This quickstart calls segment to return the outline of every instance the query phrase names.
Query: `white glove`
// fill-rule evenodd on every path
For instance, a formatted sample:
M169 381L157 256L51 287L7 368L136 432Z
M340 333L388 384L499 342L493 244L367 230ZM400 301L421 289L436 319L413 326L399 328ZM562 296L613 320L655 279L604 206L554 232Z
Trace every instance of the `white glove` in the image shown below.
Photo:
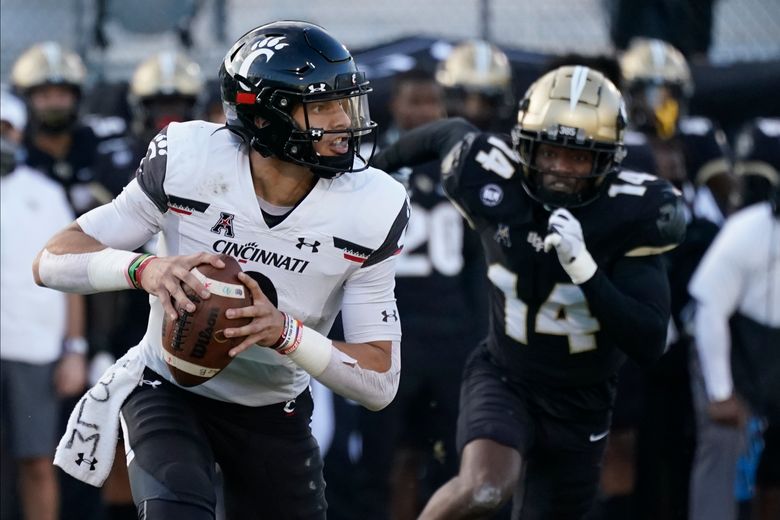
M597 270L596 264L585 246L582 229L578 220L567 209L559 208L552 213L548 222L548 233L544 241L544 249L547 253L554 247L557 253L559 262L575 284L582 284L591 278Z

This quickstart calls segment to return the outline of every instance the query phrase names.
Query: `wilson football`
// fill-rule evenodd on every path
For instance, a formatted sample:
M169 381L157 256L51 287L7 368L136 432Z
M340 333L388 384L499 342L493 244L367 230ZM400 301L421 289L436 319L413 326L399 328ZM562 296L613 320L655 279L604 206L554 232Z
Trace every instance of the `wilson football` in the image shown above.
M247 288L241 283L237 276L241 271L240 265L234 258L227 255L219 255L226 265L222 270L206 264L195 267L192 271L212 294L205 300L185 286L185 292L197 308L191 313L178 307L179 318L172 322L165 312L162 335L164 359L175 381L183 386L189 387L201 384L215 376L233 360L227 353L242 341L244 337L228 338L224 336L224 329L243 326L251 322L251 318L229 319L225 316L226 309L246 307L252 305L252 299Z

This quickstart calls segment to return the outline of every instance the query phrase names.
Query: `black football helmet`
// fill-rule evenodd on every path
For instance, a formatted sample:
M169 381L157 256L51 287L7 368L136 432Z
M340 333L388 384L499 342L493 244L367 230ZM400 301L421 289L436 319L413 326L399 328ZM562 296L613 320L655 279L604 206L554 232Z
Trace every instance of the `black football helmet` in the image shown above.
M547 73L530 86L520 104L516 125L512 132L512 140L523 168L522 184L529 196L547 207L578 207L588 204L597 198L617 173L625 156L624 135L627 124L626 110L622 96L612 82L599 72L584 66L564 66ZM540 143L591 151L594 156L591 172L585 179L589 181L587 187L572 193L554 191L544 188L543 174L556 174L540 170L536 165L536 154Z
M318 25L299 21L279 21L255 28L244 35L229 50L220 68L221 95L228 128L239 134L257 151L267 157L273 155L282 160L310 167L316 175L329 178L341 173L365 170L373 153L373 142L366 157L361 153L361 139L373 132L377 125L369 117L367 94L372 90L347 48ZM312 102L339 100L351 121L350 128L330 130L310 126L307 105ZM313 145L327 133L347 136L349 148L347 153L332 157L318 156ZM302 104L306 127L301 127L292 117L293 110ZM262 126L256 124L257 117L263 121Z

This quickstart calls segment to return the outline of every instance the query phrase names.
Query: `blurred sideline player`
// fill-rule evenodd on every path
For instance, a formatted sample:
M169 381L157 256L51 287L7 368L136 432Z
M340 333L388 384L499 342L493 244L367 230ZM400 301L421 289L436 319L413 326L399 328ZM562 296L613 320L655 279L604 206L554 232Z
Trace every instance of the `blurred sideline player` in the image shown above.
M638 37L620 57L631 127L645 135L653 154L654 172L681 190L686 204L686 239L680 246L665 256L670 282L672 301L672 320L666 353L656 365L642 373L642 401L636 441L636 479L632 514L638 518L653 518L684 514L689 501L687 484L693 457L695 438L689 370L691 342L687 327L686 307L691 301L687 286L693 271L727 215L732 211L737 192L725 135L709 118L688 115L688 105L694 90L692 75L687 61L679 51L664 41ZM629 153L625 162L626 167L645 169L644 157Z
M393 293L394 263L402 247L409 209L405 191L359 153L360 140L373 132L366 96L372 90L345 47L319 26L303 22L283 21L260 26L243 35L227 52L220 71L227 126L197 121L170 124L153 139L134 179L116 200L90 212L51 239L33 265L38 283L63 290L88 292L138 288L150 293L149 327L144 338L114 365L74 411L54 461L80 479L100 485L108 473L118 415L121 420L134 501L142 518L213 519L216 510L215 463L223 470L226 514L231 518L326 518L321 454L309 426L313 404L307 387L312 376L338 393L378 411L395 396L400 368L400 322L381 319L398 314ZM230 353L236 358L212 380L185 389L174 382L163 358L160 332L164 315L176 320L178 310L195 311L183 284L205 299L210 293L190 269L204 263L223 267L217 254L225 251L237 257L245 271L238 276L252 294L253 306L227 310L227 318L250 317L249 325L224 329L225 336L243 339ZM347 342L333 342L324 336L341 308ZM74 457L88 446L86 428L103 433L87 462ZM160 257L131 252L158 233ZM107 402L93 397L105 386ZM177 362L179 368L197 375L198 370ZM85 426L83 415L94 420Z
M733 329L734 357L734 384L730 372L719 368L717 359L723 356L722 349L730 344L729 334L721 330L714 334L705 329L704 318L712 319L706 328L715 328L732 310L749 312L752 318L766 321L764 304L771 305L771 301L760 302L751 290L741 289L746 295L735 301L735 295L726 288L728 283L742 283L746 288L768 283L760 278L764 270L762 254L754 250L749 256L760 264L748 266L754 274L742 272L741 260L732 258L731 247L737 244L735 233L754 233L743 226L761 226L761 219L753 211L734 214L734 221L712 247L711 260L701 265L691 283L691 289L706 309L696 315L696 347L691 354L691 382L696 420L696 451L690 479L689 519L694 520L734 520L739 516L734 491L738 461L746 443L745 422L752 413L761 413L764 405L750 389L754 387L745 378L765 377L758 374L746 374L744 360L767 347L761 338L744 338ZM767 202L780 187L780 119L759 118L746 123L736 138L735 151L735 172L742 183L742 208ZM756 247L763 247L773 237L762 237ZM761 474L765 481L769 464L764 463ZM718 279L716 287L712 276L724 275L729 275ZM750 410L744 403L746 396L754 409ZM735 393L728 395L728 386L736 387ZM770 366L764 367L753 367L762 372ZM740 281L731 277L741 273ZM771 452L765 461L771 460Z
M112 194L105 182L111 179L118 164L131 164L131 155L121 142L114 139L109 125L88 125L80 114L85 88L87 71L79 55L55 42L40 42L25 50L15 61L11 71L11 83L14 90L25 102L28 108L29 121L24 138L25 164L41 171L63 187L74 214L78 216L92 208L111 200ZM114 317L111 295L88 295L86 299L85 313L88 342L73 344L81 353L96 355L107 350L109 329ZM72 518L82 520L95 519L100 513L99 492L61 474L62 496L61 517L65 520ZM69 409L75 404L64 400L63 409Z
M482 40L467 40L455 46L447 58L439 63L436 72L436 79L445 90L445 95L447 114L451 117L463 117L483 131L501 131L510 123L514 114L511 65L505 53L495 45Z
M582 518L595 498L614 397L617 370L627 354L643 364L650 364L662 354L670 312L668 283L660 253L674 247L681 240L684 225L681 201L670 183L645 173L620 171L626 115L621 94L602 74L579 65L550 71L531 86L522 102L512 137L476 132L474 127L459 120L437 122L410 132L377 159L389 168L445 154L444 189L480 234L487 258L491 292L491 329L487 340L469 357L463 379L457 437L461 458L459 475L437 491L419 518L482 518L494 513L508 500L514 497L513 518Z
M695 324L697 349L703 380L698 410L702 416L700 436L716 436L719 429L743 428L747 413L745 405L765 421L763 436L764 446L756 474L756 497L753 503L752 518L766 520L780 518L780 349L780 194L778 184L770 182L769 199L754 203L731 216L700 263L690 283L690 291L696 302ZM733 483L739 437L732 435L715 444L711 439L697 447L697 461L706 461L707 465L696 465L702 473L708 468L716 474L706 479L696 473L692 481L691 518L735 518ZM748 126L738 149L738 167L743 173L759 175L776 181L780 167L780 127L777 120L759 119ZM744 142L745 138L762 140L753 147ZM731 498L730 502L717 494ZM715 510L720 505L725 511Z
M2 274L0 281L1 312L0 321L0 385L3 449L3 487L17 485L16 500L4 493L3 501L17 504L24 518L46 520L59 519L60 487L52 459L59 431L60 398L81 394L86 384L86 342L84 338L83 296L65 295L35 286L28 265L51 234L60 230L72 220L73 214L61 185L39 171L17 162L27 117L23 102L4 90L0 94L0 139L2 150L0 189L1 200ZM9 504L3 504L4 514L12 515ZM33 225L19 225L26 221Z

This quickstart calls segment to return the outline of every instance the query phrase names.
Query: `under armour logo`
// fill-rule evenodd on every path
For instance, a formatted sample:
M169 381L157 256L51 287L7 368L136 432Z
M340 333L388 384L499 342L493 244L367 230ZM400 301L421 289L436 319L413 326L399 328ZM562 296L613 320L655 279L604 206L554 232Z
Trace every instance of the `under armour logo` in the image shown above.
M383 310L381 314L383 315L382 321L387 323L388 322L397 322L398 320L397 311L395 310L388 312L387 310Z
M493 237L495 241L499 244L509 248L512 246L509 227L508 225L499 223L496 231Z
M322 244L316 240L311 243L306 241L305 237L298 237L298 244L295 245L300 251L305 246L311 248L313 253L318 253L318 247Z
M79 466L83 463L87 463L90 467L90 471L94 471L96 465L98 461L96 458L89 459L84 457L84 453L77 453L78 457L75 462Z
M325 83L321 83L317 84L312 84L308 85L308 91L309 93L320 92L325 92L327 89L327 84Z
M312 128L311 130L310 128L310 133L311 137L318 140L322 138L324 132L323 129L317 128Z
M157 380L150 380L142 379L142 380L139 386L141 386L145 384L151 386L155 390L157 386L161 385L161 381Z

